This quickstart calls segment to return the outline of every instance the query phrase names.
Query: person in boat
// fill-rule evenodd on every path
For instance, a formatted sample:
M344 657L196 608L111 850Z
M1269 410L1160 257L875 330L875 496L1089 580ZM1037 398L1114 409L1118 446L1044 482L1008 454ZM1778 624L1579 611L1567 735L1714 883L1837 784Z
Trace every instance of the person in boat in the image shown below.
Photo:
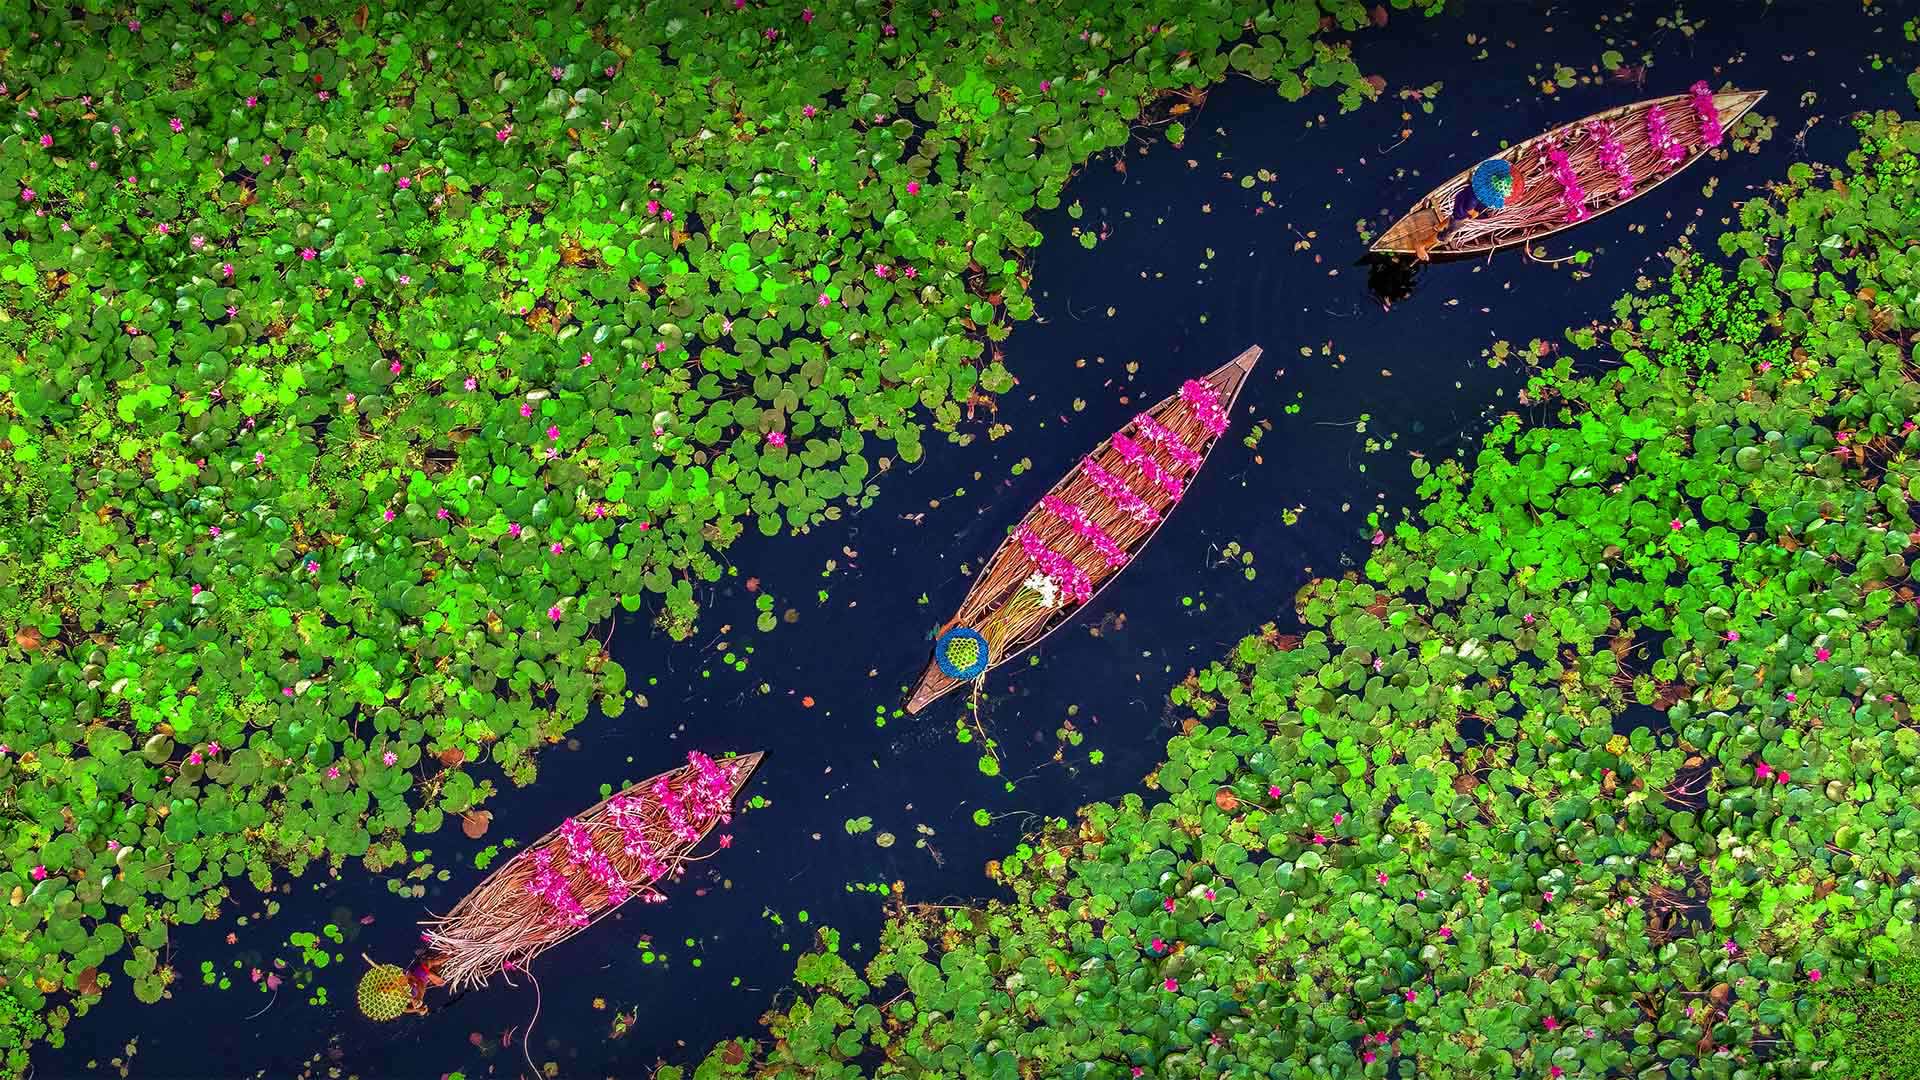
M1522 194L1524 187L1519 175L1505 159L1494 158L1483 162L1475 168L1468 184L1462 186L1453 199L1450 213L1438 232L1435 240L1444 240L1464 221L1473 220L1499 211Z
M410 1000L405 1011L410 1014L425 1015L428 1011L424 1003L428 989L444 985L445 981L436 971L441 957L423 948L416 956L406 971L409 986Z

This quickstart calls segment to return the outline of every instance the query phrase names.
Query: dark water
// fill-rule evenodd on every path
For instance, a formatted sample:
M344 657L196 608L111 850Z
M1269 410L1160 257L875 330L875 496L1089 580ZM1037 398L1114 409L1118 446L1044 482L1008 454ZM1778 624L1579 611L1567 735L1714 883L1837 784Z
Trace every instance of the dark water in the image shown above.
M1021 384L997 403L1008 436L963 447L930 444L925 463L886 474L876 505L802 537L744 541L726 554L741 572L709 595L698 641L673 647L636 618L620 626L613 648L650 704L581 727L576 748L545 755L538 784L495 797L493 835L474 843L452 828L433 838L431 863L453 871L423 899L398 898L360 869L295 881L276 919L233 923L262 905L243 881L222 922L175 933L173 1001L137 1007L123 978L104 1007L78 1022L65 1050L40 1055L39 1076L87 1075L138 1041L133 1076L347 1075L412 1077L516 1075L534 994L495 985L419 1018L375 1027L351 1005L362 953L404 963L426 910L443 910L480 879L471 853L506 836L534 837L615 786L676 765L688 750L769 752L751 790L770 804L735 820L734 842L659 905L632 908L544 956L535 1059L561 1061L563 1076L639 1076L661 1059L687 1063L719 1037L756 1032L760 1013L789 1000L792 962L822 924L840 928L855 963L878 932L882 899L859 884L900 882L921 903L993 896L983 863L1008 851L1038 819L1138 789L1173 728L1164 704L1168 686L1269 619L1291 623L1291 596L1312 575L1337 575L1366 557L1369 510L1411 504L1410 451L1435 459L1462 451L1491 418L1517 408L1522 369L1482 359L1498 337L1520 346L1600 316L1692 221L1711 239L1734 200L1801 160L1839 161L1854 141L1844 117L1858 108L1913 107L1903 84L1915 61L1896 10L1863 13L1858 5L1715 4L1690 10L1695 33L1655 25L1672 8L1647 4L1603 28L1590 8L1495 3L1490 13L1425 20L1403 14L1357 41L1360 64L1398 90L1441 82L1432 113L1394 99L1343 117L1329 96L1291 105L1244 79L1215 88L1177 151L1156 136L1092 163L1067 193L1085 214L1047 213L1035 273L1039 321L1018 327L1003 349ZM964 574L1073 461L1138 410L1255 342L1266 348L1228 437L1167 527L1089 613L989 682L981 720L998 743L1005 775L989 779L954 733L967 712L956 694L914 719L890 716L928 656L927 635L964 597ZM1431 268L1389 310L1369 290L1355 222L1380 226L1425 191L1497 145L1616 104L1679 90L1701 77L1773 92L1760 108L1779 122L1760 152L1701 164L1621 211L1548 243L1554 256L1591 251L1587 265L1538 265L1517 254ZM242 974L229 992L202 987L198 963L294 956L286 936L334 921L346 933L345 961L318 973L330 1005L288 985L270 1010ZM1544 96L1538 86L1561 63L1585 75L1607 48L1655 55L1643 88L1609 80ZM757 634L748 576L799 621ZM1254 553L1254 580L1220 554L1234 541ZM1069 718L1085 740L1054 761L1059 726ZM637 1011L632 1031L615 1040L608 1030L617 1010ZM1254 451L1242 444L1249 420L1272 424ZM1076 225L1108 234L1089 252L1070 234ZM749 661L743 674L720 662L728 647ZM851 836L843 823L862 816L872 830Z

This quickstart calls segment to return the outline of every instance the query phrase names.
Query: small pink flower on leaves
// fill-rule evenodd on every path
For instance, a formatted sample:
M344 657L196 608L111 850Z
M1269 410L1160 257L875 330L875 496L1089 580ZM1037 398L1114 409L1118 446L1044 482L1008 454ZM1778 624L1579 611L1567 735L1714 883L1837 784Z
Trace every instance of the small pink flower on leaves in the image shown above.
M509 124L502 126L496 130L495 136L498 141L504 143L512 137L513 129L513 125Z
M1163 951L1165 947L1163 939L1156 937L1151 940L1150 946L1151 950L1155 952Z
M290 697L295 696L295 690L291 687L283 687L283 696Z
M550 545L550 553L554 555L559 555L563 553L564 547L561 542L556 541Z
M50 134L43 134L40 138L40 145L44 148L48 148L52 147L54 140Z
M1772 770L1770 766L1764 762L1760 762L1754 766L1754 771L1756 779L1763 780L1769 779L1772 774Z
M1269 796L1273 798L1279 798L1281 794L1281 790L1279 786L1275 785L1270 785L1268 792Z
M31 203L34 199L36 195L35 191L29 187L22 186L19 197L23 203Z
M807 118L811 118L816 115L816 110L815 106L811 104L806 104L802 110L803 116Z
M523 403L520 407L520 415L524 418L532 416L532 407L530 403Z
M197 583L195 583L190 586L190 595L194 596L198 596L202 590L202 586Z
M1731 956L1737 953L1739 948L1737 944L1733 939L1729 938L1723 943L1723 947L1727 953Z
M316 561L310 560L306 564L306 569L311 573L317 573L321 567Z
M1679 519L1675 518L1670 523L1670 528L1674 531L1680 531L1683 527L1683 522Z
M1131 1077L1138 1078L1143 1076L1144 1072L1143 1068L1139 1066L1133 1066L1131 1069Z
M827 307L830 302L828 294L823 292L817 297L817 305L821 307ZM29 190L24 197L30 199L32 194Z
M402 189L406 189L410 188L412 178L403 176L398 181L398 187Z
M1726 631L1725 637L1728 642L1737 642L1740 636L1738 631Z
M1831 656L1831 650L1825 647L1819 647L1816 651L1816 659L1823 662L1829 660Z
M669 210L663 210L661 216L663 221L671 223L674 218L673 211Z
M1383 871L1377 873L1376 878L1377 884L1385 886L1388 882L1388 874Z
M560 433L557 425L551 425L546 432L548 438L558 441Z
M1543 891L1543 900L1550 903L1553 899L1554 893L1550 890Z
M549 73L550 77L555 81L560 81L564 76L564 68L558 65L550 66Z
M1551 1080L1558 1080L1565 1075L1562 1067L1558 1065L1552 1065L1550 1068L1550 1076Z
M1163 982L1164 989L1169 992L1174 992L1178 990L1178 982L1176 978L1168 977Z
M1809 981L1817 983L1822 979L1822 973L1819 968L1809 969L1808 976Z
M1039 85L1040 91L1044 93L1050 92L1051 86L1050 80L1042 80Z
M45 880L48 875L48 873L44 865L36 865L31 872L32 879L38 881Z
M218 526L209 526L209 535L213 538L218 538L222 532Z
M814 18L814 11L810 8L804 8L801 14L802 22L810 24Z
M395 512L390 508L384 511L384 520L391 523L395 518Z
M1169 912L1175 911L1176 900L1171 897L1166 897L1163 902L1164 909Z
M329 766L326 772L327 779L337 779L341 775L338 766Z
M382 756L382 761L385 766L393 766L397 761L397 755L391 750L386 750Z
M1378 1058L1374 1050L1364 1050L1362 1056L1363 1063L1367 1064L1371 1064Z
M1560 1025L1558 1020L1552 1016L1548 1016L1543 1019L1543 1026L1546 1030L1551 1031L1557 1030Z
M192 751L186 759L189 764L198 765L202 763L202 754L198 751Z
M1780 770L1777 775L1780 783L1785 784L1790 782L1790 772L1786 770Z
M1543 924L1539 919L1535 919L1530 926L1536 932L1544 931L1545 928Z
M1419 995L1416 990L1408 989L1404 994L1405 1001L1409 1003L1417 1003Z
M510 535L514 538L519 538L522 533L522 527L518 522L510 523L509 529Z
M562 611L558 604L549 608L548 616L551 620L557 622L562 618Z
M330 100L330 91L322 90L317 94L320 101L325 102Z
M217 756L221 751L221 744L217 741L211 741L206 748L206 753L210 756Z
M399 374L402 370L402 365L400 361L395 360L390 363L389 367L390 373Z
M1324 845L1328 842L1325 836L1316 832L1312 838L1312 842L1316 845Z
M663 341L661 342L656 342L655 351L657 354L667 352L667 344Z
M920 188L918 181L909 181L906 187L907 194L911 196L919 194Z
M1333 815L1332 822L1336 827L1344 823L1344 816L1343 812L1337 812Z
M1443 927L1439 929L1439 933L1442 938L1446 940L1450 940L1453 932L1449 927Z
M469 376L464 383L464 388L468 391L474 391L477 387L477 377Z
M787 438L783 432L776 431L768 434L767 441L770 446L777 448L786 446Z
M1203 893L1204 897L1207 901L1214 901L1216 898L1215 892L1210 888L1206 888Z
M183 122L179 117L175 117L169 120L169 126L173 132L178 133L182 132L184 128Z
M442 520L446 520L450 517L450 513L448 509L443 507L437 509L436 514L437 519Z
M1797 697L1795 693L1791 691L1789 691L1784 694L1786 700L1791 703L1797 701Z
M317 250L311 247L308 247L301 250L301 256L304 261L313 261L317 256Z

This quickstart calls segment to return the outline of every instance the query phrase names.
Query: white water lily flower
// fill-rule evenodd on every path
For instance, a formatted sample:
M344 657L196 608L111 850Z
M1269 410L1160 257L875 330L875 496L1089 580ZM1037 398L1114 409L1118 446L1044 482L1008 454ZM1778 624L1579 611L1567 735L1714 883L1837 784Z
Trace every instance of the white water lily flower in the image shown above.
M1058 606L1058 585L1051 577L1039 572L1035 572L1023 583L1025 587L1041 595L1043 607L1052 608Z

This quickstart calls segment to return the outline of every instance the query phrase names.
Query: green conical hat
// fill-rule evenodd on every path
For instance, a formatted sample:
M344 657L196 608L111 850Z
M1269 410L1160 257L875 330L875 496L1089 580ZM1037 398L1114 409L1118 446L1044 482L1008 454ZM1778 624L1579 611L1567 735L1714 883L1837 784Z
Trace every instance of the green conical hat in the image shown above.
M367 1018L379 1022L391 1021L403 1013L411 1001L410 983L405 971L397 966L386 964L375 964L364 973L358 985L357 997L359 1009Z

